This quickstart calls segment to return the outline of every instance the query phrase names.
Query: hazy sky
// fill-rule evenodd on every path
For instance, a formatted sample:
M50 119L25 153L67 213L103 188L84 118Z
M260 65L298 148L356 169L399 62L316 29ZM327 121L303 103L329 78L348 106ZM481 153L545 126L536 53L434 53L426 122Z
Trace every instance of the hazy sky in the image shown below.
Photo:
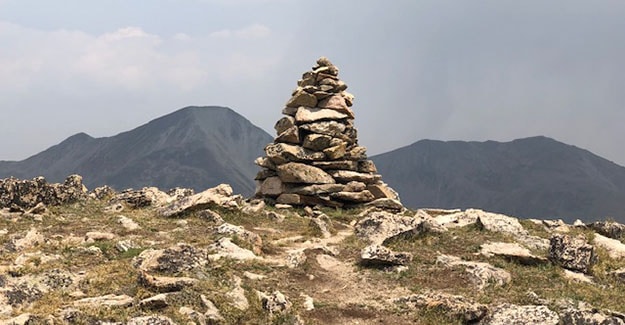
M356 98L354 107L360 142L371 155L408 145L421 139L503 141L542 134L586 149L625 166L625 20L625 0L494 1L396 0L391 1L205 0L58 0L0 0L0 159L21 160L81 131L96 137L111 136L146 123L152 119L190 105L229 106L274 136L273 126L298 79L322 55L329 57L340 69L340 75Z

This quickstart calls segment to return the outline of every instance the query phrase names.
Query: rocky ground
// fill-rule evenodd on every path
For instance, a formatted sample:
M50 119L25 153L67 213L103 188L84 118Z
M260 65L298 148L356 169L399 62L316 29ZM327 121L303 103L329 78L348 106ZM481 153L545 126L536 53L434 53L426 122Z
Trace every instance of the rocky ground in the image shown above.
M102 187L87 195L76 177L64 188L55 187L54 201L45 200L50 194L33 196L33 192L47 187L41 179L34 189L22 183L0 187L0 201L6 206L0 214L0 324L442 324L625 324L625 246L622 242L625 226L612 222L570 225L551 220L523 220L479 210L386 210L374 207L347 210L323 208L316 209L266 205L262 202L244 200L224 184L197 194L180 188L165 193L153 188L117 193Z

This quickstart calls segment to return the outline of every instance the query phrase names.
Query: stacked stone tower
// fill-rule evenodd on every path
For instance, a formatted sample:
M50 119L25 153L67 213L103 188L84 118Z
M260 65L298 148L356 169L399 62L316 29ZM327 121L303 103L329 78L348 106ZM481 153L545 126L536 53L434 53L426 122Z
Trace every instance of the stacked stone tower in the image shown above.
M311 70L304 73L282 112L284 116L274 125L277 135L274 141L265 147L266 156L256 159L255 163L263 169L257 174L257 197L273 200L278 203L297 205L322 205L336 207L349 207L376 201L385 201L394 200L398 205L398 195L382 181L373 162L367 159L366 148L359 145L352 107L354 96L346 91L347 85L338 78L338 68L323 56Z

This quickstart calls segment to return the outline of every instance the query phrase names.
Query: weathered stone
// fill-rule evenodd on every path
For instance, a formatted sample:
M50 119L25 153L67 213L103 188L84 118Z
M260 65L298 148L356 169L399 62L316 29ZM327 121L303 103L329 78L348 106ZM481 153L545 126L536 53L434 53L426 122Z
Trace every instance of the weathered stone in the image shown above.
M261 254L262 245L263 245L261 237L257 234L251 231L247 230L241 226L237 226L227 223L223 223L216 230L218 234L236 235L240 239L245 241L252 245L253 249L252 249L255 254Z
M299 205L303 204L302 195L290 193L283 193L277 198L276 202L282 204L295 205Z
M172 200L176 200L196 194L195 193L194 189L188 188L175 187L168 190L167 193L171 198Z
M300 144L299 130L296 126L293 126L293 127L286 129L275 138L275 142L284 143Z
M618 240L606 237L600 234L595 234L595 235L592 241L594 245L602 247L607 250L609 257L614 259L625 258L625 244Z
M238 309L244 311L249 308L249 302L245 294L245 290L241 286L242 281L238 276L233 276L234 288L230 291L226 293L226 296L230 298L233 306Z
M332 227L332 222L328 216L324 214L319 215L312 218L309 224L316 230L321 233L322 237L325 238L330 238L332 235L330 230Z
M596 258L593 246L587 244L585 238L576 238L562 234L553 234L550 240L549 259L552 262L570 270L583 272L584 273L589 273L591 266L596 262Z
M399 195L391 188L386 184L384 183L380 183L376 184L371 184L367 186L367 190L372 193L375 199L386 199L399 200Z
M320 168L324 170L347 170L356 171L358 167L358 163L354 161L344 160L339 160L335 161L316 161L312 162L312 165Z
M465 297L457 295L452 295L440 292L426 292L422 294L415 294L408 296L394 299L394 302L398 304L404 304L414 308L423 308L439 310L453 318L461 319L465 324L472 324L484 318L488 313L488 307L485 305L469 301Z
M267 169L263 169L257 173L254 179L258 181L263 181L268 178L271 177L277 176L277 172L275 170Z
M202 192L173 202L157 210L158 214L164 217L172 217L198 210L206 209L212 206L224 206L235 198L232 197L233 192L231 186L226 184L221 184L216 187L206 190Z
M357 171L364 173L377 173L377 169L373 161L369 160L363 160L358 162Z
M352 110L348 107L343 96L338 94L329 97L320 101L317 106L318 108L331 109L338 111L345 114L350 118L354 118L354 114Z
M384 246L380 245L370 245L361 250L361 264L367 266L380 267L401 265L405 265L412 261L412 254L407 252L395 252Z
M205 313L204 314L208 320L212 320L212 321L217 323L223 321L224 319L219 310L214 304L211 300L208 299L204 294L200 296L202 303L206 309Z
M117 237L115 234L107 232L91 231L93 232L87 232L85 235L86 242L91 243L98 241L102 241L111 240Z
M358 160L363 160L367 159L366 150L366 148L361 146L355 146L355 147L351 149L347 152L346 157L349 157L349 159ZM355 138L355 136L348 136L351 138ZM351 129L354 131L355 133L355 129Z
M35 206L39 203L43 203L47 206L54 206L67 203L71 203L88 198L86 187L82 183L82 177L79 175L71 175L66 178L63 184L51 184L47 183L44 177L37 177L30 180L19 180L15 178L0 179L0 208L11 207L17 207L23 209L29 209Z
M259 293L259 297L261 300L262 307L266 310L271 314L286 312L292 307L292 303L288 301L285 295L279 291L275 291L269 295L263 293Z
M134 231L142 228L135 222L135 221L125 216L121 215L118 218L118 223L122 225L127 231Z
M291 116L285 116L278 120L275 125L274 128L276 130L276 134L278 135L282 133L288 129L295 127L295 119Z
M608 272L608 274L614 277L618 280L624 283L625 283L625 268L621 268L616 270Z
M169 294L159 294L139 301L139 306L140 308L151 309L163 309L169 306L170 305L170 301Z
M625 315L609 311L603 312L596 309L580 309L568 308L560 312L561 324L568 324L599 325L625 325Z
M284 186L282 180L278 177L269 177L262 182L259 190L259 194L266 196L278 196L284 192Z
M361 182L355 181L351 181L345 185L345 187L344 191L347 192L358 192L363 191L366 189L367 185Z
M366 184L370 184L380 180L381 178L379 175L362 173L352 171L340 170L335 171L331 171L330 174L337 182L346 183L351 181L355 181L362 182Z
M348 107L350 107L353 105L354 99L354 95L350 93L343 91L341 91L341 95L344 99L345 102Z
M527 234L527 232L519 222L518 219L500 214L490 213L483 213L478 216L476 220L476 224L480 229L484 229L489 231L506 233L513 234Z
M15 236L5 245L5 249L10 252L18 252L44 243L44 237L36 228L32 228L22 236Z
M205 209L198 212L197 213L198 218L199 218L213 224L218 225L219 225L225 222L221 216L216 212L212 210L208 209Z
M356 236L362 239L366 239L369 243L382 245L387 241L398 236L412 236L418 234L421 221L415 218L395 214L384 211L372 211L363 216L355 225L354 228Z
M119 306L124 307L132 305L133 298L127 295L118 295L110 294L106 295L97 297L85 298L75 301L74 302L74 306L82 306L87 305L95 307L101 307L108 306L106 307Z
M160 206L169 202L170 201L170 196L155 187L145 187L139 190L127 189L116 195L111 199L111 202L124 202L130 206L134 208L140 208L150 206Z
M275 170L276 166L268 157L259 157L253 162L260 167L266 168L271 170Z
M316 167L300 163L286 163L277 167L278 176L282 182L289 183L321 184L330 184L335 183L335 180L327 173L321 169Z
M298 107L285 107L284 109L283 107L282 114L294 117L297 112Z
M301 106L299 107L295 116L296 123L299 124L308 123L323 120L339 120L349 118L349 114L342 113L335 110L329 109L324 109L308 107Z
M343 191L345 186L341 184L312 184L312 185L293 187L288 189L290 193L306 195L316 195L325 194Z
M479 290L483 289L490 285L498 286L502 286L510 282L511 278L510 273L503 269L495 267L487 263L477 262L465 261L458 257L447 255L438 255L436 262L448 267L453 267L460 266L465 268L465 272L470 275L470 279Z
M296 145L287 144L283 143L273 143L275 144L270 144L265 147L265 151L268 158L272 160L272 162L278 165L290 162L324 160L326 155L320 152L316 152L308 150Z
M346 153L346 144L347 143L343 142L339 144L325 149L324 148L323 152L329 160L335 160L340 159L344 157Z
M134 267L142 271L149 272L158 272L168 274L176 274L180 272L190 270L204 266L208 263L206 251L183 243L179 243L166 249L149 249L145 250L140 254L134 258L132 263Z
M168 317L164 316L158 316L152 315L154 316L146 316L136 317L129 319L126 325L176 325L176 324L173 320Z
M367 190L364 190L360 192L342 192L330 193L330 197L334 199L350 202L361 203L369 202L375 199L372 193Z
M317 134L313 133L306 136L302 144L303 147L309 149L316 151L321 151L331 146L332 137L327 135Z
M220 239L209 247L212 250L218 252L207 257L212 260L217 260L221 258L229 258L237 260L248 260L261 259L251 251L240 247L232 242L230 238L225 237Z
M540 305L529 305L521 306L510 304L504 304L493 308L495 309L478 324L485 325L512 325L531 324L554 325L558 325L560 320L557 314L549 309L548 307Z
M599 222L594 222L589 225L590 228L594 230L598 233L604 236L615 239L621 239L625 233L625 225L617 222L607 221L597 221Z
M367 206L371 206L379 208L400 211L405 209L403 205L397 200L385 198L379 198L381 199L376 199L372 201L365 204Z
M501 256L507 259L512 260L525 265L533 265L547 262L547 259L543 257L533 255L527 248L523 247L517 243L490 242L481 245L481 249L480 253L488 257L495 256Z
M303 106L308 107L315 107L317 104L317 98L313 95L306 92L301 89L297 91L296 91L292 98L287 102L285 106L288 107L299 107Z
M343 123L336 121L318 121L314 123L303 124L298 127L302 130L318 134L330 135L328 136L336 137L340 135L345 131L346 127Z

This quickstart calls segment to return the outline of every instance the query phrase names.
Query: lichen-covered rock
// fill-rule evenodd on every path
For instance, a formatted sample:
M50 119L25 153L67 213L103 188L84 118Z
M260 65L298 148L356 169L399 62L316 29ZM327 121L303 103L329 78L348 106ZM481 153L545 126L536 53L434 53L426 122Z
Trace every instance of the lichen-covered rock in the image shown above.
M261 237L257 234L253 232L247 230L241 226L236 226L228 223L224 223L218 226L216 230L218 234L236 235L239 238L247 242L252 245L253 249L252 249L255 254L260 254L262 249L262 245L263 245Z
M40 202L48 206L56 206L62 204L76 202L87 198L87 189L83 184L81 175L69 175L62 184L48 184L44 177L37 177L30 180L21 180L14 178L4 179L0 180L0 208L15 206L24 209L29 209L35 206Z
M479 324L484 325L525 325L530 324L553 325L558 325L560 320L557 313L551 311L548 307L540 305L526 305L522 306L510 304L502 304L493 309L492 313L483 319Z
M263 309L267 310L270 314L281 313L287 311L292 307L292 303L288 300L286 296L279 291L275 291L270 294L260 293L259 291L259 295Z
M427 292L420 294L415 294L408 296L397 298L393 300L396 304L406 305L413 308L423 308L439 310L448 315L454 318L460 319L466 323L474 323L480 320L486 316L488 312L488 307L482 304L471 302L463 296L446 294L441 292Z
M151 316L146 316L136 317L129 319L126 325L173 325L177 324L170 318L165 316L158 316L155 315Z
M151 206L161 206L167 203L172 200L170 196L166 193L162 191L155 187L145 187L139 190L127 189L116 195L109 201L112 203L123 202L134 208L139 208Z
M465 272L470 276L470 280L475 284L478 289L483 289L490 285L501 286L510 282L511 278L510 273L503 269L495 267L487 263L479 262L465 261L458 257L447 255L439 255L436 260L439 264L449 267L454 267L459 266L464 267Z
M207 253L204 249L200 249L186 244L181 243L163 250L149 249L145 250L139 255L133 258L133 266L141 271L150 272L158 272L166 274L175 274L184 271L190 270L201 267L208 264Z
M602 247L607 251L610 258L617 259L625 258L625 244L618 240L604 236L600 234L596 234L592 240L592 244L597 246Z
M609 311L603 312L596 309L579 309L569 308L560 312L561 322L562 324L583 325L625 325L625 314L616 313Z
M598 233L604 236L614 239L620 240L625 233L625 225L617 222L611 221L597 221L587 225Z
M534 255L526 248L517 243L489 242L481 245L480 253L488 257L495 256L500 256L517 262L521 264L530 265L540 264L547 262L547 258Z
M584 273L589 273L591 266L596 262L596 258L593 246L586 243L585 238L577 237L578 238L563 234L553 234L550 240L549 259L552 262L570 270L583 272Z
M411 217L391 213L384 211L371 211L363 215L363 218L358 221L354 227L356 236L366 240L373 244L382 244L392 238L399 236L412 236L418 234L421 220Z
M158 209L157 213L164 217L174 217L182 214L205 209L216 206L228 206L229 203L237 200L237 196L233 196L233 191L229 184L219 184L218 186L190 196L184 197L178 200L172 202Z
M138 283L151 290L162 293L179 291L186 287L196 284L199 280L194 278L184 277L175 277L157 276L151 275L144 271L140 271Z
M407 252L395 252L388 248L381 245L370 245L361 250L361 264L368 266L382 266L380 267L390 266L405 265L409 263L412 259L412 254Z

